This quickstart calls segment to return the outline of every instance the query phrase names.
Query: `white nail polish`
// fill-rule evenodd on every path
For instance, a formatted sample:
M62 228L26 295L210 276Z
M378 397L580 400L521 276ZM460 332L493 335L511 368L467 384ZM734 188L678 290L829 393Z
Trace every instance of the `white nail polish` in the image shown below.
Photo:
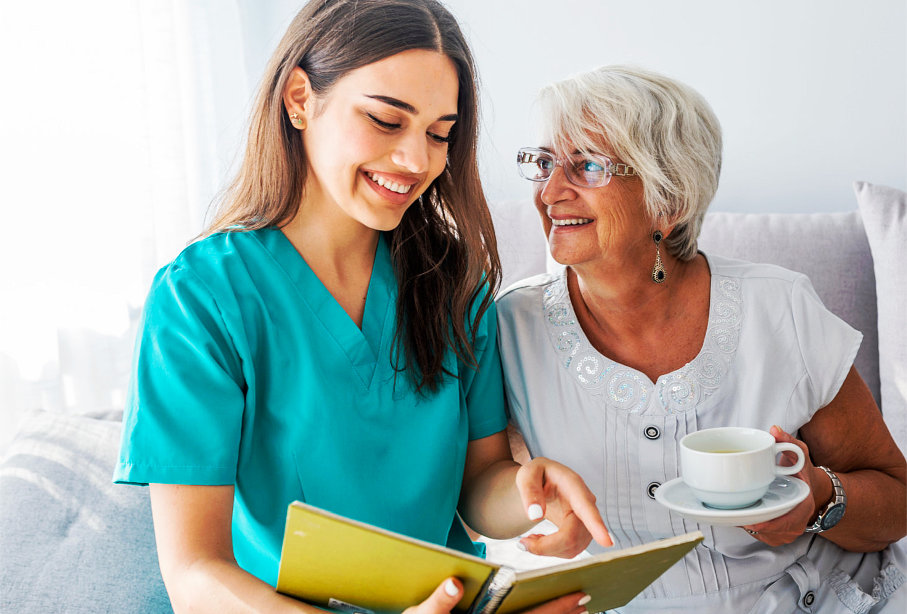
M444 588L445 592L450 596L454 596L458 594L459 590L456 585L449 578L445 583Z
M586 605L587 604L591 601L591 596L587 594L587 595L584 596L578 601L577 606L581 607Z
M529 519L534 521L539 520L543 517L543 513L542 508L539 504L531 504L528 509L528 515Z
M516 546L519 550L524 552L528 551L527 546L521 542L516 542Z

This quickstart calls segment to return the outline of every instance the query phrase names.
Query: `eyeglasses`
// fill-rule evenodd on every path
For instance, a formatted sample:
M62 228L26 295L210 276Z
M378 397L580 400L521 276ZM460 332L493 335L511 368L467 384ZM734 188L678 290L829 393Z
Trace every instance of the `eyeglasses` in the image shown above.
M576 186L594 188L604 186L608 184L612 175L623 176L634 176L638 174L635 169L625 164L615 164L607 156L591 154L572 154L565 159L559 158L549 151L536 148L520 148L517 155L517 163L520 175L525 179L535 182L544 182L548 180L557 165L561 165L568 180Z

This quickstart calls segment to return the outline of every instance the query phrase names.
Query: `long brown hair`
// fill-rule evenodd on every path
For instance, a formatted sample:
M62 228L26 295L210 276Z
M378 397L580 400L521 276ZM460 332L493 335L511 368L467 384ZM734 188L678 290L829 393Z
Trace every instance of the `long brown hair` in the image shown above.
M437 0L311 0L293 20L269 63L254 104L244 159L236 178L226 190L206 234L286 225L293 219L303 199L308 165L300 134L290 123L281 98L291 71L298 65L307 73L315 95L323 96L346 73L408 49L429 49L445 54L456 65L459 85L457 120L451 136L446 169L407 211L398 227L388 233L398 289L394 367L409 374L419 390L436 391L445 373L444 356L451 347L459 359L475 367L476 326L490 306L501 275L491 218L479 179L476 156L478 125L477 80L472 55L453 16Z

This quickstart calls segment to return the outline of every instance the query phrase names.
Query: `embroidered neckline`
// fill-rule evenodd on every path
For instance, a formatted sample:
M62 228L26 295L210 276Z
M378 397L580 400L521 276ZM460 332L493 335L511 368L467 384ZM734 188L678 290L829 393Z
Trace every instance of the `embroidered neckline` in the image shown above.
M740 330L744 316L739 280L712 274L709 319L702 349L693 360L677 370L659 377L654 384L641 372L616 362L600 354L591 344L579 325L570 300L564 271L552 282L545 287L542 299L546 327L562 366L580 386L594 396L603 398L608 406L621 411L638 412L646 408L653 397L658 398L660 408L667 413L682 413L690 411L716 391L729 368L738 347Z

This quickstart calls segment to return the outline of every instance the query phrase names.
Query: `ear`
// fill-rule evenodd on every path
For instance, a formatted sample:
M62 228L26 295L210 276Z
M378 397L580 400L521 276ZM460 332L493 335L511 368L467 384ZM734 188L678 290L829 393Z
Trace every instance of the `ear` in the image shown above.
M304 129L308 120L307 112L311 112L314 105L314 97L308 76L302 68L296 66L291 72L284 89L283 96L284 105L288 116L297 115L298 119L291 120L292 125L298 129Z
M675 228L677 224L672 224L668 226L660 227L656 228L657 230L661 230L664 238L669 237Z
M669 237L677 225L672 216L670 217L659 213L654 219L652 223L652 234L656 230L661 231L664 240Z

